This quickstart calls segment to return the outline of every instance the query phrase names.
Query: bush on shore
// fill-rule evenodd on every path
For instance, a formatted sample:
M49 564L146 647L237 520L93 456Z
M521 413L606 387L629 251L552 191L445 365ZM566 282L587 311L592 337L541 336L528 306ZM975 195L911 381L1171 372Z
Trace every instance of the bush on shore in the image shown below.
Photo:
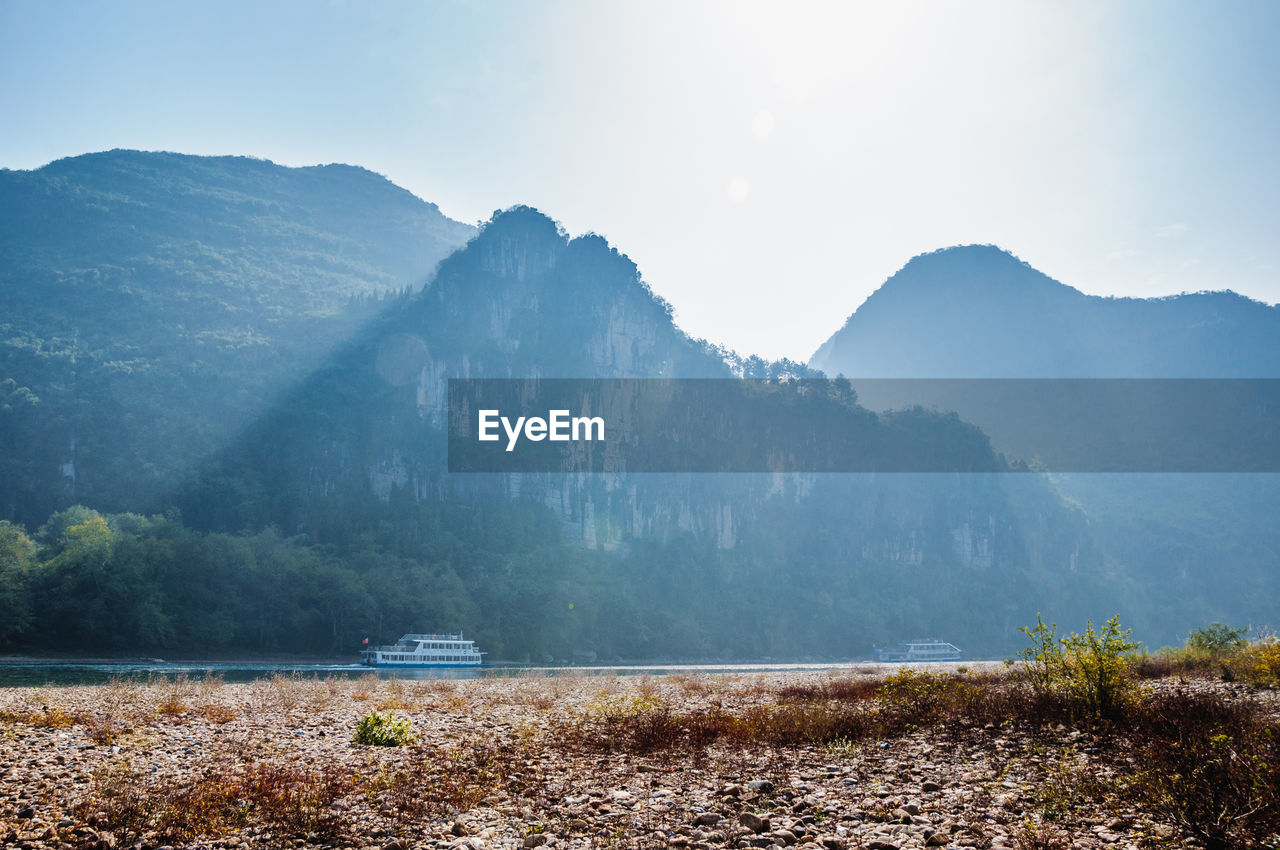
M1041 694L1062 694L1089 718L1117 720L1131 707L1137 696L1130 660L1131 654L1140 644L1130 640L1131 630L1121 630L1118 616L1111 617L1099 633L1089 621L1084 633L1058 637L1056 625L1046 625L1038 614L1036 626L1020 628L1032 643L1023 653L1033 687Z
M376 746L400 746L410 742L415 738L409 718L398 717L391 713L373 710L360 719L357 724L354 739L357 744Z

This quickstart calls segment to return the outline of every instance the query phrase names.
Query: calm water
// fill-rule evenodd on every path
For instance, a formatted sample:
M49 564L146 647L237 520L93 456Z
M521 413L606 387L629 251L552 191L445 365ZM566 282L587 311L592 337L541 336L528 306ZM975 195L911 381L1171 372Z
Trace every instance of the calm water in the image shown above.
M226 682L247 682L279 675L307 678L349 678L371 675L386 679L464 679L484 677L583 675L662 675L674 673L754 673L795 671L852 670L873 672L917 665L886 665L867 663L703 665L637 665L574 667L532 667L488 665L478 669L453 668L383 669L373 670L357 665L224 662L219 663L199 662L184 663L21 660L0 660L0 687L101 684L115 678L133 678L145 681L149 678L185 675L192 679L219 674ZM953 669L965 662L925 665L932 669ZM975 668L992 662L968 662L968 666Z

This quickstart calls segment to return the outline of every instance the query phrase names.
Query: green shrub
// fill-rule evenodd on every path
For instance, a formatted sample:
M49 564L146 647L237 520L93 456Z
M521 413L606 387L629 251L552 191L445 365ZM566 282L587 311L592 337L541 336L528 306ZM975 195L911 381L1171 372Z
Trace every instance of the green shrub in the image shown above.
M902 668L884 680L877 694L881 704L881 714L891 728L902 724L921 725L937 721L956 713L977 689L958 676Z
M1113 719L1124 712L1137 695L1127 656L1140 645L1130 640L1131 630L1121 630L1118 616L1112 617L1098 633L1089 621L1083 634L1072 633L1063 639L1057 636L1056 625L1045 625L1038 614L1036 627L1019 629L1032 640L1031 646L1022 653L1029 669L1033 685L1039 692L1065 694L1087 717Z
M1091 715L1103 717L1115 717L1127 707L1135 694L1126 655L1138 647L1139 643L1128 640L1132 630L1121 630L1118 615L1108 620L1101 633L1095 633L1091 623L1087 623L1086 632L1082 635L1073 634L1062 640L1068 664L1069 683L1074 695L1081 699Z
M1233 628L1218 622L1214 622L1207 626L1193 630L1189 635L1186 645L1187 649L1215 655L1225 655L1243 648L1247 642L1244 635L1249 631L1249 627Z
M385 746L398 746L408 743L414 739L411 721L406 718L398 717L390 713L374 710L362 717L356 726L355 742L362 745Z
M1051 692L1064 679L1064 661L1062 645L1057 635L1056 624L1045 625L1039 612L1036 627L1020 627L1019 631L1026 635L1031 640L1031 645L1021 653L1033 685L1037 691L1044 693Z

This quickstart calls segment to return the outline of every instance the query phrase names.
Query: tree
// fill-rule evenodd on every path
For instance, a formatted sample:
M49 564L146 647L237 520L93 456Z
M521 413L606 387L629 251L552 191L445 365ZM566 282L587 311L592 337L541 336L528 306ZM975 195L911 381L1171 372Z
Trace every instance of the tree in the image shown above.
M22 527L6 521L0 521L0 646L6 646L17 638L30 621L29 587L30 569L35 557L35 545L25 533Z
M1249 627L1233 628L1216 621L1209 625L1191 631L1186 644L1186 648L1217 656L1229 653L1244 647L1247 642L1244 635L1249 631Z

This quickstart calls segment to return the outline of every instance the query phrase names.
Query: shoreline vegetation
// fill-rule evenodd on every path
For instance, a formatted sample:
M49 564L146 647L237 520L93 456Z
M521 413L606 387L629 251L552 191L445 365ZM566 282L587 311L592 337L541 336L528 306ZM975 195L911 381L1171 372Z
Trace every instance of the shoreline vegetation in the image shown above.
M853 669L756 674L572 675L420 680L282 676L236 685L215 676L112 680L107 685L0 689L0 844L21 847L359 847L386 848L788 847L828 850L925 847L1266 847L1280 839L1280 644L1219 626L1196 631L1185 649L1141 655L1115 622L1064 637L1043 623L1026 631L1032 642L1022 662L998 669L900 670L891 674Z

